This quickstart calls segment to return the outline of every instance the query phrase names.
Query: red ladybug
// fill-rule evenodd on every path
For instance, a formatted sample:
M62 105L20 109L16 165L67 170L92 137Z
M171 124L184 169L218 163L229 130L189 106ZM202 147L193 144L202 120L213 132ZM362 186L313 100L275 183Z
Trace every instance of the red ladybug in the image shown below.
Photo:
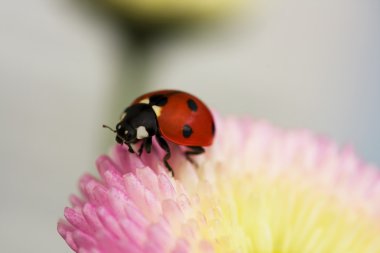
M132 104L124 110L120 121L116 126L116 131L107 126L102 126L108 128L116 133L116 142L128 145L130 153L135 153L131 145L141 141L141 145L138 152L140 156L145 148L146 153L150 153L152 144L152 138L154 135L158 143L161 148L166 151L163 161L166 167L173 173L172 169L168 162L170 155L170 149L167 141L188 147L188 149L185 153L186 158L191 162L194 162L189 155L197 155L204 152L204 146L211 146L215 132L215 124L211 112L203 102L196 97L188 93L175 90L162 90L151 92L143 95L134 100Z

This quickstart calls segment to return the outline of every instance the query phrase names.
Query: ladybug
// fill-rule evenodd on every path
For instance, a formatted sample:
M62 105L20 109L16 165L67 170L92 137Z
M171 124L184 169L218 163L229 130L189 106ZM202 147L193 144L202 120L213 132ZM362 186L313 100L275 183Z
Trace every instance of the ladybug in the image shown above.
M135 153L132 144L141 143L137 153L140 157L144 150L148 153L151 153L152 137L156 138L158 144L166 153L163 159L163 162L170 172L174 174L172 169L168 162L171 155L168 141L188 148L184 155L190 162L195 163L190 156L202 154L205 151L203 147L212 145L215 132L215 124L211 113L207 106L198 98L186 92L175 90L160 90L142 95L133 101L131 105L125 109L121 116L120 122L116 126L115 130L107 126L103 125L105 127L116 133L116 142L120 144L124 144L128 146L129 152Z

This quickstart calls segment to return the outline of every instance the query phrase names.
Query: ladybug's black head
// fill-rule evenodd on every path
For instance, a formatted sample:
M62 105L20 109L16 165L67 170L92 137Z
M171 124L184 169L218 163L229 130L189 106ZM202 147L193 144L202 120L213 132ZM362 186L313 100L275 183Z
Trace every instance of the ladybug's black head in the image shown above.
M135 143L140 140L150 137L156 134L158 130L157 118L155 113L151 106L147 104L135 104L125 109L120 121L116 126L116 130L112 130L117 134L115 140L120 144L128 144Z
M115 139L117 143L121 144L126 143L132 143L136 142L136 129L135 129L125 122L122 121L116 125L116 134L117 134Z

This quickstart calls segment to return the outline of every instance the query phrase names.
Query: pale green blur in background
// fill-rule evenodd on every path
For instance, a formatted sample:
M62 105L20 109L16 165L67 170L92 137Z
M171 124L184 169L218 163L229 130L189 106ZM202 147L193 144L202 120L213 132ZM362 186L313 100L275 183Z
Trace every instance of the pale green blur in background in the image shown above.
M0 251L5 253L18 252L72 252L56 231L56 222L63 214L63 207L68 205L68 193L75 192L79 176L86 172L95 172L94 162L97 156L107 152L114 138L110 132L100 128L103 123L115 125L120 113L133 97L152 89L171 88L185 90L197 95L214 109L224 115L248 115L255 118L264 118L284 128L309 128L316 132L330 136L342 144L352 144L362 158L380 166L380 2L375 0L321 0L317 1L285 0L258 0L245 6L239 15L233 15L220 22L159 38L149 46L149 52L141 56L129 51L134 46L119 34L113 23L72 2L40 0L30 0L22 2L5 1L0 9L0 115L1 121L0 166ZM132 74L145 65L143 75L137 78ZM128 76L120 77L121 67ZM120 79L125 81L124 88L120 89Z

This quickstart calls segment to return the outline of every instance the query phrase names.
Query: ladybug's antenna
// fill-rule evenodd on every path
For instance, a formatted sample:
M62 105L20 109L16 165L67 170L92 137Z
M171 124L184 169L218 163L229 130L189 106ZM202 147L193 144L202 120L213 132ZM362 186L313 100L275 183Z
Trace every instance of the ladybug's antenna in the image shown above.
M103 128L107 128L113 132L116 133L116 130L115 130L108 126L103 124L102 126Z
M105 128L106 128L117 134L118 137L122 140L123 140L123 141L126 145L128 143L125 139L125 138L119 135L116 130L115 130L108 126L103 124L102 127Z

